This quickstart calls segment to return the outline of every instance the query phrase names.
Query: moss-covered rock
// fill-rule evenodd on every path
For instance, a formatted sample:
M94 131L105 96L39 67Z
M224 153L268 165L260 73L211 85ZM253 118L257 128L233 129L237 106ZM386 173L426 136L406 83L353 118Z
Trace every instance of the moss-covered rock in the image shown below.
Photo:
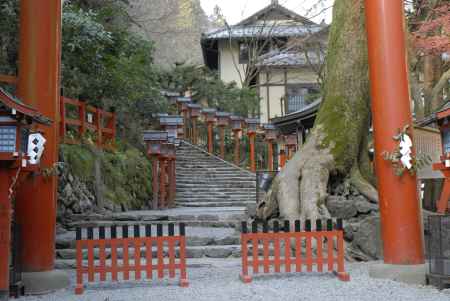
M68 174L86 185L91 192L96 198L95 204L99 209L110 208L115 205L125 209L140 209L148 202L151 196L151 164L142 151L130 145L121 145L115 152L98 150L93 146L88 144L80 145L67 145L63 144L60 149L60 159L63 163L64 168L63 173ZM65 186L64 181L60 181L60 186ZM65 187L60 187L61 192ZM61 177L63 180L68 177Z

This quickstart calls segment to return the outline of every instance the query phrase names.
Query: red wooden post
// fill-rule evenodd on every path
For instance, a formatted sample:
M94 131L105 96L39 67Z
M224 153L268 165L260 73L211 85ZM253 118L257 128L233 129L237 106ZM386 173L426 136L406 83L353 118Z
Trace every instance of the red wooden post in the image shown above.
M273 156L274 155L273 148L273 144L274 142L277 138L277 132L275 126L271 124L265 124L264 123L263 128L265 131L265 139L267 142L268 148L267 169L269 171L273 171L274 169Z
M200 114L201 109L201 105L191 103L187 105L187 106L189 110L189 115L191 119L192 123L192 141L191 139L192 144L197 145L198 141L197 124L197 120L201 113Z
M241 117L235 116L230 116L230 123L234 136L234 164L238 166L240 165L240 136L242 129L242 123L243 119Z
M11 244L11 201L9 196L10 176L8 167L4 166L0 166L0 300L8 299L9 295L9 275L10 273L9 268Z
M61 142L63 142L66 134L66 113L65 102L65 98L61 96L60 99L60 130L59 137Z
M191 117L192 125L192 142L195 146L196 145L198 144L198 140L197 125L197 117Z
M213 131L214 121L209 121L207 122L208 130L208 152L212 154L214 151L214 144Z
M220 144L220 157L223 159L225 159L225 126L221 125L222 126L219 126Z
M112 137L113 142L113 146L115 146L115 141L117 133L116 127L117 119L117 113L113 109L111 120Z
M225 160L225 127L228 126L230 121L229 118L231 114L226 112L216 112L217 123L218 129L219 127L220 145L220 157Z
M172 157L169 161L169 208L174 208L175 206L176 192L176 160Z
M202 112L204 116L207 123L208 139L208 152L212 154L214 151L214 139L213 130L214 124L216 121L216 113L217 113L216 109L207 108L202 110Z
M76 283L75 294L79 295L83 294L84 290L83 285L83 269L82 271L83 263L83 242L77 239L76 244L76 263L77 267L76 272Z
M161 209L166 207L166 180L166 166L167 162L165 157L164 156L160 156L159 161L160 159L159 163L160 169L159 167L160 175L160 187L159 202L159 206L157 206Z
M80 125L81 123L79 130L79 137L81 140L84 136L86 132L86 102L84 101L79 101L79 115Z
M283 168L285 166L286 162L286 153L284 149L281 149L280 152L280 167Z
M186 261L186 243L185 228L185 224L180 224L179 229L180 232L179 237L179 250L180 256L179 254L180 264L180 268L179 266L180 272L180 286L183 287L188 287L189 283L187 277L187 273L186 268L187 270Z
M268 150L267 167L268 171L272 171L274 170L273 155L273 140L267 140Z
M160 196L162 199L163 188L165 193L164 168L163 162L166 150L166 145L164 144L168 139L168 133L160 131L145 131L143 134L143 139L147 146L147 153L152 160L152 186L153 194L152 209L158 209ZM159 164L160 175L158 184L158 162Z
M152 189L153 197L151 207L154 211L158 209L159 189L158 168L158 164L159 160L157 155L153 155L151 161L152 159Z
M239 129L233 129L234 137L234 164L238 166L240 165L240 134L241 130Z
M188 121L187 110L185 109L183 109L181 114L183 117L183 131L182 138L187 140L188 138L189 140L188 127Z
M422 225L417 189L416 177L407 172L400 177L395 174L392 164L384 159L383 152L393 152L399 144L392 137L398 134L398 130L408 125L411 130L413 129L408 81L404 24L404 8L403 1L383 0L366 0L365 5L369 58L375 150L375 166L378 179L378 187L382 229L384 262L388 264L407 265L424 264L424 249Z
M447 212L449 199L450 199L450 168L446 167L444 163L435 163L437 164L433 164L433 170L440 170L444 176L445 178L442 191L440 197L440 198L437 203L437 212L441 214L445 214Z
M111 131L110 134L106 135L111 139L111 145L114 149L115 145L116 129L116 113L114 108L111 109L110 117L107 123L106 128L110 130Z
M256 168L255 151L255 143L256 133L250 133L248 134L250 145L250 169L252 172L256 172Z
M252 119L250 118L245 120L247 127L247 135L249 139L249 145L250 151L249 149L250 155L249 154L250 159L250 169L252 172L256 172L255 148L255 141L257 129L257 127L259 123L259 119Z
M134 239L134 251L135 269L135 278L136 280L140 280L141 278L141 271L142 267L141 262L141 240L139 239ZM138 227L140 227L139 224Z
M95 125L97 133L97 145L99 148L102 147L103 139L102 131L103 125L103 116L102 111L100 108L96 108L95 115Z
M106 245L105 240L101 240L100 242L99 240L99 255L100 269L101 267L100 274L100 281L106 281Z

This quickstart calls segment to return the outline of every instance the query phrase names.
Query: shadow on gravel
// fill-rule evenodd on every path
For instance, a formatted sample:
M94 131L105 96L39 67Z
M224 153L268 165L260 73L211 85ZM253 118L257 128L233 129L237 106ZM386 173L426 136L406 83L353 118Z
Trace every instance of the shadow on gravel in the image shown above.
M288 279L295 278L301 279L303 278L307 278L309 279L314 278L323 280L328 279L334 279L338 280L337 277L330 273L313 273L310 272L306 273L292 273L274 274L270 274L252 275L253 280L261 281L278 280Z

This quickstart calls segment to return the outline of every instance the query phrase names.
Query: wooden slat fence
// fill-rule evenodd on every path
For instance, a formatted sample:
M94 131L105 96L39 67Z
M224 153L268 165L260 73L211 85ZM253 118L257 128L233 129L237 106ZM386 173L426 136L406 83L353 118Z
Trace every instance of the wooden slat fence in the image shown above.
M345 272L344 265L344 245L342 219L338 219L335 226L332 220L327 220L324 229L321 220L316 221L315 229L313 232L310 219L305 221L304 231L302 231L301 222L298 220L291 225L290 221L285 221L282 229L276 220L273 224L273 231L269 232L269 227L267 223L262 223L262 230L258 222L253 222L251 230L248 232L247 222L242 223L241 243L242 261L242 269L241 280L246 283L252 282L252 275L262 273L267 274L272 272L276 273L307 272L317 272L321 273L325 271L332 272L342 281L349 281L351 277Z
M142 280L144 273L147 280L157 278L175 278L179 274L180 286L185 287L189 285L187 280L185 223L180 223L176 234L175 224L141 225L102 226L97 228L90 227L76 229L76 259L77 265L75 294L82 294L84 290L84 281L93 282L117 281L121 280L128 281L131 277L137 281ZM151 233L154 229L156 225L156 232Z

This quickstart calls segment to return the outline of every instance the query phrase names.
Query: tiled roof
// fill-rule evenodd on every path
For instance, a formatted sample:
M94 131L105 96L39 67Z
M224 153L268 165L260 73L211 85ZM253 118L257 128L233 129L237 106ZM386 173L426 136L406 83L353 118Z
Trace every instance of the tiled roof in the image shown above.
M235 26L226 27L203 34L202 40L211 40L235 38L268 37L303 37L310 34L314 34L322 30L324 27L320 25L273 25L275 26L267 25L250 25L246 26L239 25Z
M52 121L46 117L40 114L38 111L24 103L20 100L7 92L5 89L0 88L0 107L3 107L9 110L13 109L22 114L26 116L30 117L35 121L39 123L46 124L50 124Z
M279 51L272 52L260 57L260 61L257 65L262 67L265 66L269 67L274 66L272 67L281 66L279 67L286 66L304 66L312 64L316 65L324 62L324 57L322 57L316 52L308 51L308 59L305 52L294 51L287 51L277 52Z
M423 126L427 126L433 123L437 122L437 113L439 113L450 109L450 100L449 100L439 109L435 112L434 112L422 119L416 122L418 125Z

